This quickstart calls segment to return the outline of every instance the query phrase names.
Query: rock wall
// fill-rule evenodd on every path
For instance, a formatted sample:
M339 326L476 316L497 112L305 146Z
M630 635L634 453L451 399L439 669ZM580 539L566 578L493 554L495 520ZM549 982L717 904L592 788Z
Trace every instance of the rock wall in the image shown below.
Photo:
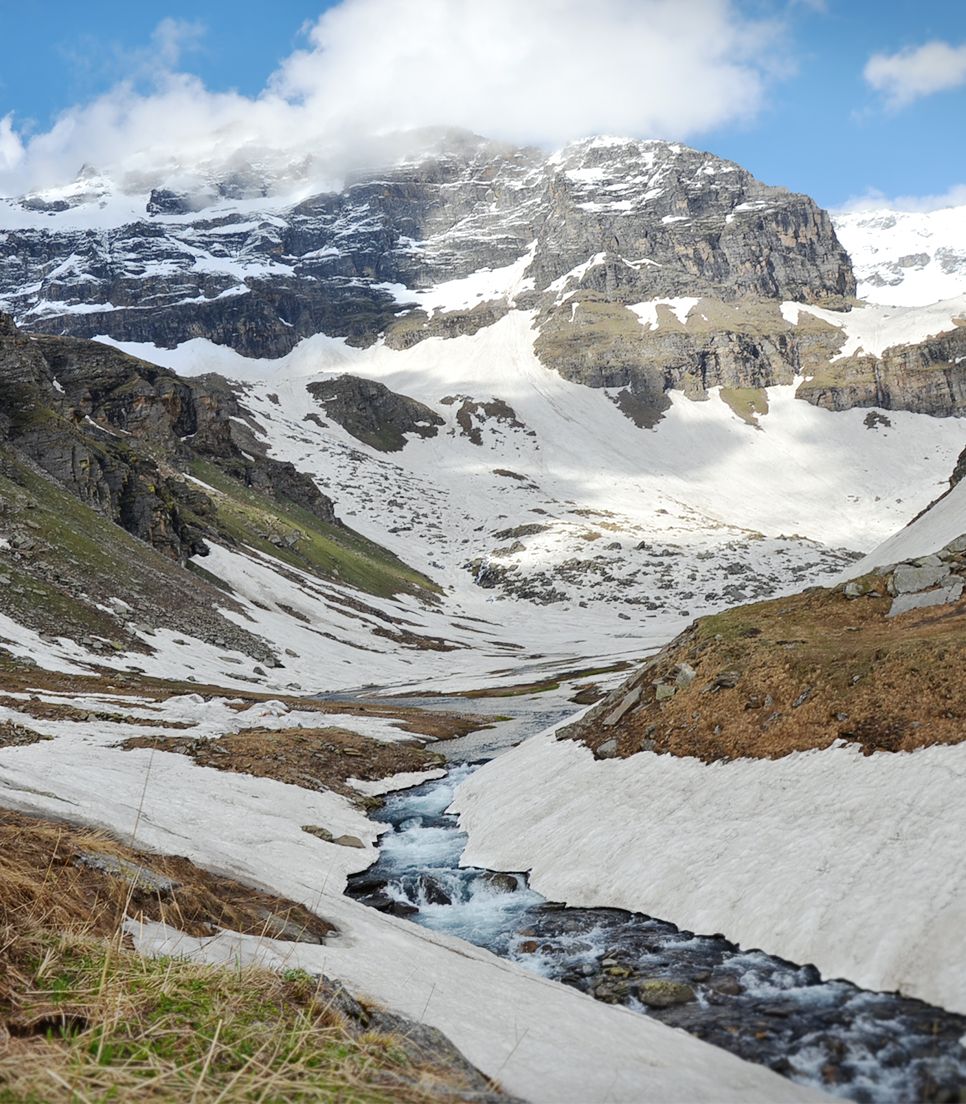
M210 460L252 488L291 500L326 521L336 521L332 502L318 490L312 480L288 464L269 459L255 434L236 423L243 412L227 383L217 377L188 380L105 345L74 338L26 335L18 331L9 316L0 315L0 439L82 500L170 557L180 561L206 553L205 537L213 535L215 511L211 498L182 475L194 459Z
M599 293L579 293L574 298L546 310L534 346L539 358L566 378L589 386L626 388L635 400L636 422L652 426L669 404L666 393L670 389L682 390L693 399L705 398L708 387L756 389L793 382L796 376L821 370L843 341L840 330L803 314L803 325L793 326L783 318L778 302L748 300L729 303L709 298L697 299L683 322L668 305L655 307L657 325L647 328L629 307L603 299Z
M960 323L948 332L914 345L899 346L885 350L881 357L855 356L836 360L816 372L812 378L803 382L798 391L799 397L830 410L842 410L854 407L876 407L884 409L905 410L937 416L959 416L966 413L966 324Z
M146 198L143 217L104 230L79 229L70 202L37 205L36 197L22 199L10 220L24 227L0 233L0 300L28 329L172 345L205 336L249 356L278 357L319 331L365 346L389 328L403 345L430 335L454 336L499 315L499 307L468 308L458 320L428 319L400 326L395 320L407 292L488 269L498 270L533 250L527 277L536 302L569 272L603 250L610 256L605 267L588 272L584 288L619 303L677 294L798 300L833 305L855 293L850 264L826 215L808 198L762 184L737 165L686 147L660 142L590 140L574 144L553 157L453 133L424 156L350 180L340 193L321 194L288 209L266 201L264 211L240 210L206 201L157 190Z

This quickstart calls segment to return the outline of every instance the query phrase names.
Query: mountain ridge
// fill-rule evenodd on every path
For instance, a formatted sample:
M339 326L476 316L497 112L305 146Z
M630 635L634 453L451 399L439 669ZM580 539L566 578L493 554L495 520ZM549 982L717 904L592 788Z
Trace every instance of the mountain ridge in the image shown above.
M422 650L457 649L456 671L473 650L461 617L494 619L486 631L495 658L513 641L536 654L540 634L521 611L542 606L545 630L563 641L568 609L581 608L589 635L572 659L629 648L627 619L676 631L680 619L840 573L854 556L934 499L964 445L955 415L961 411L966 377L957 299L925 309L857 305L851 266L827 215L808 198L763 185L739 166L678 144L601 138L579 141L553 155L444 134L432 155L352 178L343 193L308 197L293 206L258 195L257 175L219 193L215 206L156 188L133 223L90 173L68 201L0 202L0 298L19 300L20 351L65 366L45 370L45 396L60 442L38 441L31 458L125 528L244 598L248 619L265 629L262 587L346 586L368 612L354 632L329 641L346 672L377 629ZM289 614L279 608L268 649L279 663ZM857 470L855 493L835 473L842 462ZM909 471L889 477L885 465L897 454ZM397 604L400 596L418 601L414 617ZM141 458L118 460L123 442ZM82 478L63 466L76 453Z

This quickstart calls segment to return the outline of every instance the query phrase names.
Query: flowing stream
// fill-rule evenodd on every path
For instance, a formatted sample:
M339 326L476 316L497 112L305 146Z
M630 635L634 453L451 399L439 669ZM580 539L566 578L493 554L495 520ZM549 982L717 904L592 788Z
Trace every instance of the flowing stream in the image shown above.
M814 965L796 965L754 949L742 949L719 934L699 935L645 915L604 908L571 908L547 901L528 886L526 876L459 866L467 837L448 810L455 788L480 765L457 761L443 778L388 796L373 817L390 827L381 838L379 859L370 869L350 877L347 893L364 903L480 945L528 969L688 1031L743 1058L765 1065L790 1078L859 1102L961 1101L966 1078L966 1018L909 998L862 990L843 980L823 980ZM514 726L514 739L556 719L551 711L533 711ZM506 736L470 746L490 756L508 743Z

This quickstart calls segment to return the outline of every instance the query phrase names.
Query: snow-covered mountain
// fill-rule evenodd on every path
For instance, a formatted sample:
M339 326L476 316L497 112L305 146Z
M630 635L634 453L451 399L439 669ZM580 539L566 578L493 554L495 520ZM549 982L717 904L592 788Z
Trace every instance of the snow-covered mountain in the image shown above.
M360 994L444 1030L486 1074L533 1101L629 1099L807 1100L815 1093L630 1011L661 1006L673 1023L793 1077L861 1100L947 1094L961 1081L960 1021L938 1008L897 1009L894 990L963 1011L961 790L966 549L966 296L947 231L925 218L921 256L907 252L916 224L896 215L831 219L808 198L763 185L738 166L676 144L592 138L551 155L438 132L423 151L318 194L283 194L288 169L131 193L90 169L68 187L0 202L0 806L90 825L277 895L256 936L205 923L194 937L137 912L145 866L115 854L101 872L137 876L119 918L140 951L332 975ZM568 978L597 1001L523 972L546 948L503 907L523 882L522 870L591 971ZM509 962L403 917L451 908L513 932ZM342 889L398 843L411 897L372 880L357 901ZM670 942L615 945L591 910L623 908L640 935L667 917ZM440 784L397 820L369 820L370 800L429 778ZM281 899L325 918L330 942L295 942ZM481 863L479 899L453 887L437 863ZM691 954L710 932L726 978ZM711 1032L702 1015L730 996L743 999ZM54 859L36 851L34 875L47 892ZM766 974L755 946L788 959ZM468 764L515 745L472 775Z
M921 308L856 303L852 267L827 215L807 198L759 183L739 166L677 144L603 138L574 143L553 156L446 133L420 155L347 182L342 191L292 200L251 177L211 182L195 192L130 195L90 171L68 189L0 202L0 298L23 330L91 337L192 378L215 372L236 383L202 390L198 402L235 426L235 473L281 461L310 476L339 519L441 590L441 605L370 592L362 617L317 582L295 575L271 545L257 549L217 525L198 564L230 589L241 609L228 615L267 641L278 666L267 673L257 649L243 661L243 677L289 688L466 677L509 670L506 655L575 658L638 653L703 612L833 577L941 494L966 440L961 414L966 405L966 296ZM145 388L145 372L124 367L107 391L58 352L45 387L54 405L116 438L136 427L130 395ZM210 644L226 634L212 629L207 650L143 644L123 662L184 678L237 676ZM423 643L400 649L401 631L372 635L381 619L408 626ZM190 468L194 491L224 505L225 490ZM19 641L30 655L50 654L49 643Z
M923 306L962 295L966 290L966 206L952 206L929 212L912 212L883 209L836 214L833 219L837 235L850 255L858 284L858 294L869 302L905 306Z
M622 303L665 297L704 295L731 299L744 294L824 302L854 291L850 268L826 215L808 198L765 186L736 165L674 143L595 139L575 144L550 157L533 150L508 148L467 135L451 133L414 158L348 181L342 191L306 197L265 196L254 182L219 181L201 195L155 190L147 195L123 195L112 182L88 172L73 186L0 204L0 299L24 326L82 336L109 335L119 340L150 340L167 347L201 335L250 356L279 356L318 331L366 345L386 330L398 346L424 337L412 316L394 326L400 306L475 313L461 328L475 328L504 307L505 278L470 280L451 289L446 300L419 294L437 285L520 264L525 304L552 310L579 289Z

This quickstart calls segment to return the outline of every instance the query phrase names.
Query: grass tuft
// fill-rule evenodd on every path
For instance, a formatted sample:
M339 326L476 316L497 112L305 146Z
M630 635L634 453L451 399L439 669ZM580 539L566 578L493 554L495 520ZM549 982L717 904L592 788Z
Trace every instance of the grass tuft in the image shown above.
M213 966L170 957L151 958L140 955L119 927L125 916L152 916L141 886L76 860L91 851L155 873L169 863L180 863L172 913L202 909L209 922L220 913L239 916L245 905L254 916L266 895L245 903L234 899L243 888L180 860L139 853L99 833L15 814L3 814L0 843L0 1104L105 1104L109 1102L228 1104L245 1101L267 1104L412 1104L501 1099L501 1095L438 1034L357 1002L339 985L296 968L279 974L253 965ZM293 904L275 899L268 902L276 913ZM196 913L194 926L206 918Z
M0 1055L0 1103L5 1104L105 1101L193 1102L211 1104L228 1101L409 1102L460 1098L459 1086L447 1085L428 1062L422 1069L397 1039L379 1032L356 1032L334 1001L331 985L298 970L280 976L251 965L226 969L169 958L146 958L125 947L121 938L108 941L77 932L56 934L41 926L29 932L2 929L8 978L13 977L15 992L7 995Z

